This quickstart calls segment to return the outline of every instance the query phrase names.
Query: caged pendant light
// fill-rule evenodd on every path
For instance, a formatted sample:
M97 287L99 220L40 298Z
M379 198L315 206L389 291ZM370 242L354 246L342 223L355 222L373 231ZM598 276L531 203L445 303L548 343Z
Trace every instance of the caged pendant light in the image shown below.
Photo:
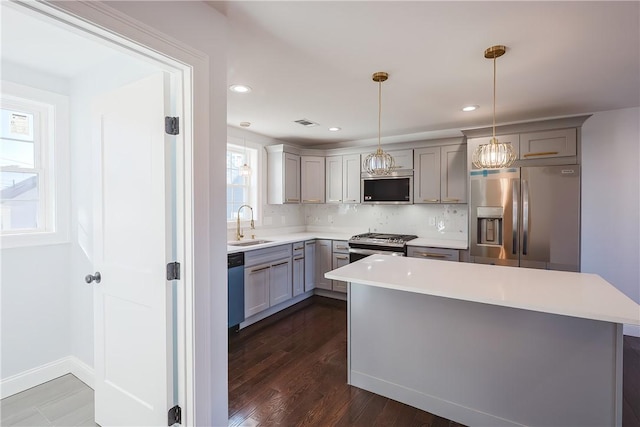
M515 161L516 157L515 151L510 143L503 143L499 142L495 135L496 83L496 58L502 56L506 51L506 47L501 45L496 45L485 50L484 55L486 59L493 59L493 128L492 137L489 144L483 144L476 148L471 159L473 163L477 168L488 169L508 168Z
M389 175L394 169L394 159L389 153L385 153L381 148L381 108L382 104L381 99L381 89L382 83L388 79L388 73L384 72L375 72L372 77L373 81L378 83L379 87L378 112L378 147L375 153L369 154L365 159L362 166L367 173L371 175Z
M244 165L240 167L239 171L239 175L244 177L248 177L252 175L252 170L250 166L248 165L246 161L247 157L246 148L246 138L243 137L244 149L244 155L245 161ZM241 121L240 126L245 128L250 126L250 122L242 122Z

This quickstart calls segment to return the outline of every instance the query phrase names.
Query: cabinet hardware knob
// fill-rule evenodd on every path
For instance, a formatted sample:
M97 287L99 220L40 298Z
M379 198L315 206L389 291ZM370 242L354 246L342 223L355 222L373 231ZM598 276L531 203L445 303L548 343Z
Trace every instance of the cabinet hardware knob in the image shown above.
M85 281L88 285L89 284L95 281L95 283L100 283L101 281L101 273L99 272L97 272L93 275L89 274L85 276Z

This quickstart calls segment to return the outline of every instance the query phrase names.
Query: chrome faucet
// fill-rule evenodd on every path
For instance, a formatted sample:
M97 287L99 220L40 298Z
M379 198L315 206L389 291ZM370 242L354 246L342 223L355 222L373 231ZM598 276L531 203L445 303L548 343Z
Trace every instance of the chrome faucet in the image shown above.
M251 217L250 226L251 229L255 229L255 225L253 215L253 210L251 206L245 204L245 205L240 206L237 212L237 221L236 238L239 242L243 236L244 237L245 236L241 233L240 222L240 213L242 209L242 208L246 207L250 209L251 213Z

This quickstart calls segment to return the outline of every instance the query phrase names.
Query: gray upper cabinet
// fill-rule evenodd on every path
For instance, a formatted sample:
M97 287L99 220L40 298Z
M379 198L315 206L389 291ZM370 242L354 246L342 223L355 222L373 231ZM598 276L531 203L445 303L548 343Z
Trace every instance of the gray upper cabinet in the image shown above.
M466 203L466 188L467 176L466 147L460 143L456 145L436 146L414 150L414 161L415 165L414 180L414 204L440 203Z
M282 151L268 153L268 172L267 199L269 204L295 204L300 203L301 190L300 183L300 156Z
M343 156L331 156L325 158L326 166L326 203L334 204L343 202Z
M336 204L339 203L360 203L360 155L354 154L355 155L333 156L326 157L326 203Z
M301 191L302 203L312 203L319 204L325 202L325 158L317 156L301 156Z
M342 175L343 193L343 203L360 203L361 199L360 185L361 183L361 168L360 155L356 154L352 155L347 155L343 156L342 163L343 170Z
M466 203L467 199L467 189L466 146L461 145L455 146L445 146L441 147L441 178L440 182L441 188L441 203Z
M524 133L520 135L520 159L529 159L559 157L574 156L577 154L577 131L575 127L568 129L563 129L540 132Z
M441 147L428 147L430 148L414 149L414 156L415 167L414 176L414 204L431 203L440 203L440 199L441 187L440 183L441 177Z

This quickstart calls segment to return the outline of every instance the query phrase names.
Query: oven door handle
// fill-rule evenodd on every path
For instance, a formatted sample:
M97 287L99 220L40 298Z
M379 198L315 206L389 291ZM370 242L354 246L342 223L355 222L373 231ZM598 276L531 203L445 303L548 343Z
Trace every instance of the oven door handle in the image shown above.
M353 248L349 247L349 253L351 253L363 255L370 255L381 254L397 256L404 256L403 252L390 251L380 250L365 249L357 248Z

